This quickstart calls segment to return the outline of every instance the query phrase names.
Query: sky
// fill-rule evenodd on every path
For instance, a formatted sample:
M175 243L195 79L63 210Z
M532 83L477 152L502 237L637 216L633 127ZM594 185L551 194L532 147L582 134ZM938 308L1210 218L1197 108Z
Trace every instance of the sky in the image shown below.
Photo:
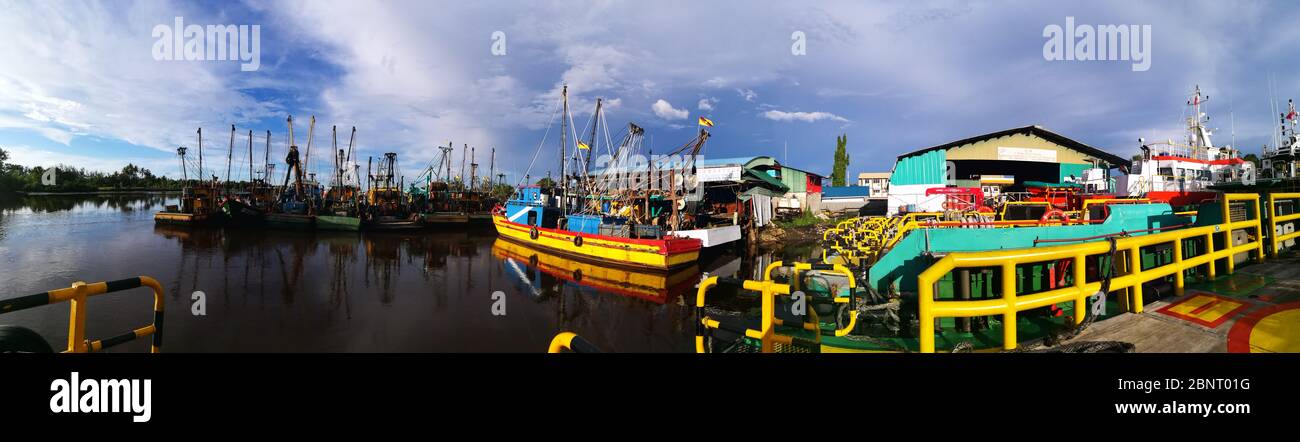
M516 182L525 172L535 178L557 168L558 124L553 112L562 86L567 85L576 128L587 125L596 98L602 98L610 136L616 139L630 121L646 129L646 149L664 154L694 137L699 115L714 121L704 157L768 155L789 166L830 175L836 135L848 135L849 173L890 170L898 154L993 131L1034 124L1124 157L1137 153L1138 140L1182 139L1187 97L1196 84L1211 98L1206 107L1218 142L1256 153L1271 140L1276 117L1271 104L1300 94L1297 57L1300 28L1286 23L1290 3L1191 1L994 2L572 1L243 1L229 2L149 1L77 2L0 0L0 26L8 37L0 49L0 148L10 152L10 162L32 166L68 165L108 171L132 162L173 178L182 175L175 148L186 145L192 162L197 151L196 128L202 128L206 172L224 176L232 124L236 127L233 178L247 177L248 130L254 131L254 160L260 165L270 129L272 162L284 161L287 117L293 115L296 143L305 147L310 117L317 118L313 146L329 146L331 126L337 126L341 148L356 126L357 159L397 152L402 174L411 179L437 158L439 145L455 144L454 169L459 169L464 144L472 147L484 173L496 149L496 170ZM1133 71L1133 62L1048 60L1044 56L1045 26L1065 26L1068 16L1078 25L1150 25L1149 70ZM188 25L259 25L259 67L242 71L240 61L157 59L157 26L171 28L178 16ZM314 147L312 170L325 171L329 160L323 147Z

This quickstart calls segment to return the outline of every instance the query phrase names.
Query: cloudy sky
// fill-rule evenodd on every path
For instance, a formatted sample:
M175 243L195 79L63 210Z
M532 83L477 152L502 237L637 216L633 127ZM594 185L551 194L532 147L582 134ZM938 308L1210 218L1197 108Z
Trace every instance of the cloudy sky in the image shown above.
M575 121L584 126L596 97L604 98L612 137L630 121L646 128L647 148L667 152L691 139L701 114L716 122L705 156L770 155L793 166L829 174L836 135L847 133L852 172L889 170L899 153L983 133L1034 123L1125 157L1136 152L1136 138L1180 138L1187 94L1198 83L1211 98L1209 110L1221 144L1232 140L1249 153L1270 139L1274 120L1269 101L1300 95L1296 58L1300 29L1285 22L1296 5L1282 2L1097 1L1075 6L1053 2L621 2L268 1L0 2L0 26L8 37L0 49L0 144L14 162L29 165L67 164L110 171L130 162L179 177L176 146L196 147L195 128L204 128L205 165L224 167L232 123L240 130L235 145L247 149L247 131L253 129L258 159L271 129L273 161L284 158L287 115L293 114L298 145L306 145L308 118L317 117L316 146L329 145L329 126L338 125L341 145L355 125L361 157L397 151L405 174L413 176L436 156L438 144L473 145L484 168L494 147L500 172L538 176L554 166L556 128L546 132L561 85L568 83ZM1150 70L1135 73L1128 61L1047 61L1043 55L1045 25L1064 25L1068 15L1078 24L1151 25ZM246 73L237 61L156 61L154 27L171 27L178 16L188 25L260 25L260 68ZM794 32L806 36L806 54L792 54ZM504 33L505 55L492 53L496 31ZM547 147L529 169L544 135Z

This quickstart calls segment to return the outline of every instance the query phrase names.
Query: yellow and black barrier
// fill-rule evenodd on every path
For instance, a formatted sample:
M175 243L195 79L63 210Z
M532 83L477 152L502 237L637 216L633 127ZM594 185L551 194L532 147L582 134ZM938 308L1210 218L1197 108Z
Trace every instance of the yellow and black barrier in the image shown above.
M600 353L599 348L580 336L572 332L561 332L554 337L549 346L548 353L562 353L567 350L574 353Z
M833 287L829 287L831 302L838 304L846 304L849 311L848 320L844 326L833 330L834 336L839 337L848 335L856 327L857 312L856 280L852 272L846 267L840 264L796 262L788 266L782 261L775 261L767 266L764 270L764 280L772 281L772 273L775 269L783 267L790 267L792 271L790 282L793 291L800 291L801 273L809 271L820 271L842 275L846 277L849 297L839 297ZM817 325L818 320L814 319L813 323L805 324L805 329L814 330L808 326L814 326L820 335L820 329ZM777 325L784 325L780 318L774 318ZM815 317L815 311L809 309Z
M70 287L0 301L0 314L12 312L66 301L70 303L70 312L68 340L65 352L70 353L94 352L147 336L152 336L151 354L161 352L164 309L163 288L157 280L147 276L140 276L120 280L92 283L76 282ZM138 288L143 286L152 289L154 297L154 315L152 324L115 336L100 340L89 341L85 338L87 300L92 296Z
M775 351L775 344L814 346L819 342L796 337L775 334L776 321L775 314L775 297L782 295L791 295L790 284L781 284L768 280L763 281L745 280L729 277L713 277L705 278L698 286L696 303L697 318L696 349L697 353L709 352L705 341L712 336L712 330L723 330L761 341L761 352L768 353ZM719 285L729 286L759 292L761 300L760 329L754 329L741 325L724 323L707 315L704 309L708 291Z
M1108 290L1113 291L1125 289L1129 291L1129 305L1132 312L1141 313L1144 305L1142 283L1173 276L1175 295L1182 295L1184 288L1184 271L1205 265L1209 278L1215 278L1215 263L1223 260L1228 273L1235 272L1234 254L1252 252L1260 262L1264 258L1259 196L1254 194L1224 194L1222 201L1223 224L1200 226L1138 236L1123 236L1110 241L1097 241L1039 248L949 253L918 275L918 311L920 352L935 352L935 338L934 319L942 317L1002 316L1004 349L1012 350L1017 347L1017 317L1019 312L1066 302L1074 302L1075 323L1083 322L1086 311L1086 299L1103 288L1103 281L1087 281L1085 273L1087 257L1116 251L1126 258L1128 267L1110 281ZM1002 285L1000 298L973 300L935 300L935 287L938 281L956 268L972 268L995 267L1000 268ZM1052 290L1025 295L1016 294L1016 265L1073 259L1073 284ZM1141 248L1172 243L1173 262L1148 269L1142 269ZM1233 201L1254 202L1253 218L1231 221L1230 206ZM1204 240L1206 252L1194 256L1184 257L1184 241ZM1233 246L1232 231L1244 230L1252 234L1248 242ZM1215 248L1215 235L1223 235L1223 248Z
M1300 193L1269 193L1267 203L1267 211L1269 223L1269 228L1267 232L1269 237L1268 245L1272 257L1277 258L1284 242L1300 238L1300 201ZM1284 215L1278 215L1277 205L1278 201L1288 201L1292 201L1292 213ZM1278 232L1278 225L1287 223L1292 221L1296 227L1294 232L1288 233Z

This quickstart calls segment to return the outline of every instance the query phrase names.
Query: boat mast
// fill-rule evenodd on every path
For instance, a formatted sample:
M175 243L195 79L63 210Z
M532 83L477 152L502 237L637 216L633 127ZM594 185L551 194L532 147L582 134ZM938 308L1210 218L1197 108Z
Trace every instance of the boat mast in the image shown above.
M471 191L477 189L477 168L475 148L471 148L471 160L470 158L471 177L469 187Z
M266 136L266 148L264 152L264 168L263 183L269 185L271 178L271 169L272 165L269 161L269 152L271 148L271 131L267 129Z
M182 174L182 181L183 183L188 180L187 175L185 164L185 154L187 149L183 146L179 146L177 149L177 152L180 159Z
M569 114L567 96L567 83L562 90L562 105L560 146L559 153L560 164L559 175L560 181L558 184L559 197L562 213L566 216L568 212L566 167L567 159L567 139L568 123L567 119Z
M199 178L201 180L206 181L205 172L204 174L203 166L202 145L201 126L198 130L199 165L198 164Z
M593 115L592 124L592 129L587 147L587 151L583 161L583 169L584 179L589 171L590 157L593 150L595 149L596 143L597 128L599 128L602 104L603 98L597 98L595 111Z
M253 131L250 129L248 133L248 164L250 173L249 178L250 198L251 196L251 191L254 184L254 180L253 147Z
M304 159L301 164L307 166L307 171L310 171L311 148L313 143L314 137L314 127L316 120L314 115L310 118L309 133L309 137Z
M231 129L231 133L228 151L227 172L225 180L225 187L229 187L231 170L231 165L233 158L233 142L235 137L236 129L235 125L232 123Z
M343 155L342 151L337 149L337 125L332 125L332 147L335 180L331 187L335 187L341 185L342 181L342 171L339 162L339 158Z

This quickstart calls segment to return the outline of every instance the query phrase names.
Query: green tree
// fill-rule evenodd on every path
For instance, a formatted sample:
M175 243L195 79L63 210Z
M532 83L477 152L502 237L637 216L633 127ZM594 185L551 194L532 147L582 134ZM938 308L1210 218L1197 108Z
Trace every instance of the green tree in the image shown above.
M0 172L4 171L4 164L9 158L9 153L2 148L0 148Z
M555 182L549 177L544 177L536 182L536 185L542 188L550 188L555 186Z
M1261 166L1261 162L1257 155L1253 153L1249 153L1242 159L1246 161L1252 162L1257 172Z
M847 135L844 134L836 138L837 146L834 155L834 166L832 174L832 186L846 186L847 168L850 162L850 157L846 150L847 139Z

